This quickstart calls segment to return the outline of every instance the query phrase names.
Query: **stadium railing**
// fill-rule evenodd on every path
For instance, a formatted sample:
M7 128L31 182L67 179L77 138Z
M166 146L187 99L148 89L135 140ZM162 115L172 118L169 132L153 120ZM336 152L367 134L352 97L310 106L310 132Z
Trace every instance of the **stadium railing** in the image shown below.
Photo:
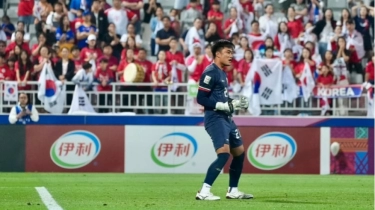
M143 114L183 114L187 106L187 100L192 98L192 95L196 94L197 88L193 88L186 83L176 83L181 91L177 92L172 91L174 85L165 85L166 89L164 92L153 91L153 84L147 83L123 83L111 83L112 87L112 91L104 92L97 92L95 86L93 91L86 91L87 95L94 109L108 109L110 113L125 112L122 110L133 111ZM268 106L261 105L262 115L320 115L322 109L320 105L320 98L310 97L309 102L304 102L303 98L298 98L291 103L284 102L284 104ZM367 112L366 103L367 105L367 95L363 93L360 97L354 98L333 98L330 110L332 115L340 116L365 116ZM19 90L18 93L23 92L28 94L32 103L38 108L42 109L43 105L38 99L38 87L37 82L27 82L32 86L32 90ZM14 106L17 102L4 101L4 85L1 85L0 92L0 101L4 102L0 104L0 113L9 112L10 108ZM150 87L151 91L147 92L141 91L119 91L122 86ZM65 84L71 86L70 90L66 90L66 98L72 99L74 91L74 84L70 82L65 82ZM68 111L71 105L71 101L65 100L64 108ZM104 103L100 106L99 99L100 94L105 96ZM195 102L193 110L203 110ZM230 97L237 98L241 94L230 93ZM250 115L246 112L239 112L238 115ZM346 105L339 107L339 103ZM199 115L201 113L191 113Z

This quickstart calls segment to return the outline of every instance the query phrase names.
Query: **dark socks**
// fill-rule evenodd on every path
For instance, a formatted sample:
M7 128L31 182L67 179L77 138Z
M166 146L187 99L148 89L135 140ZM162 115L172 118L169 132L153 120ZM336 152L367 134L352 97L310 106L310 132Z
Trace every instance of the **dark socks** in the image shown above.
M241 155L234 157L233 158L230 166L229 173L229 178L230 176L229 183L229 187L238 187L238 183L242 172L244 159L244 153L241 154Z
M217 155L218 158L212 163L208 169L204 183L205 183L212 186L212 185L218 176L228 160L230 155L229 153L221 153Z

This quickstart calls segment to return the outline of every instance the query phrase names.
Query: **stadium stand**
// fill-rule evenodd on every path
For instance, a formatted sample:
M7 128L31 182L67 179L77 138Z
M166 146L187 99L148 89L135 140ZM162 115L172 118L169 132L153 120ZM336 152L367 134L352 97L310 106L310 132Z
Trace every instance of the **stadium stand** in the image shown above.
M7 32L5 60L0 60L1 82L5 84L0 92L0 113L8 112L17 99L10 99L11 95L21 92L29 93L32 103L43 113L54 113L48 110L47 103L41 96L50 87L55 95L61 92L65 99L59 105L66 114L69 110L87 111L89 105L96 112L133 112L137 114L184 114L189 115L202 114L202 110L194 99L200 72L212 59L207 51L211 42L220 38L230 39L237 45L234 65L226 70L232 87L230 93L233 98L246 94L251 100L251 110L237 113L239 115L349 115L360 116L368 114L368 110L373 108L373 59L374 1L338 0L321 1L317 0L223 0L219 1L209 0L146 0L142 3L136 0L93 0L92 5L80 5L80 0L48 0L32 1L6 0L0 10L0 16L11 19L9 23L3 22L2 30ZM270 58L268 66L272 72L279 72L280 77L274 80L262 78L261 63ZM18 22L24 15L20 15L20 10L38 20L20 26L25 31L19 34ZM45 86L46 82L39 76L48 70L49 65L54 74L52 86ZM78 91L83 86L89 102L84 105L73 105L79 96ZM174 42L181 58L168 50ZM73 72L67 72L67 61L74 61ZM91 63L91 73L82 69L84 62ZM275 85L268 96L265 91L267 83ZM23 49L27 52L27 62L21 65ZM341 35L346 44L341 51L339 45ZM251 57L247 62L245 56L247 48L251 50ZM349 36L350 25L354 25L354 38ZM310 58L304 57L304 47L309 48ZM68 20L66 27L62 27L61 17ZM349 18L342 20L342 14L349 11ZM333 16L332 21L326 21L327 13ZM297 87L299 93L285 91ZM311 73L304 73L308 62ZM266 52L270 47L272 55L268 58ZM56 2L64 2L63 7L56 6ZM12 84L17 91L8 92ZM288 48L292 57L286 58ZM313 87L307 83L311 77ZM13 32L17 41L11 40ZM218 4L218 12L212 9ZM170 22L171 27L164 26ZM170 21L164 20L165 15Z

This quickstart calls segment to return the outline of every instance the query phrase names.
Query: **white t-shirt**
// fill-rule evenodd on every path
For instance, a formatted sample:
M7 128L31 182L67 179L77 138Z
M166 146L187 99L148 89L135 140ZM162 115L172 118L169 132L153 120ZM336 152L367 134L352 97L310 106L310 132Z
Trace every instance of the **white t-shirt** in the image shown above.
M143 42L140 36L140 35L137 34L135 38L135 40L136 44L140 44L140 46ZM127 33L125 35L124 33L121 37L120 42L124 42L124 44L127 40L129 36Z
M29 42L30 40L30 34L29 33L25 33L24 36L24 42ZM14 42L15 40L15 36L16 32L13 32L11 38L11 42Z
M128 12L122 9L120 10L118 10L114 8L111 8L105 11L105 12L107 15L109 24L110 23L114 23L116 27L116 32L118 35L122 35L127 33L127 31L126 29L129 22L129 18L134 18L134 14L133 16L130 16Z

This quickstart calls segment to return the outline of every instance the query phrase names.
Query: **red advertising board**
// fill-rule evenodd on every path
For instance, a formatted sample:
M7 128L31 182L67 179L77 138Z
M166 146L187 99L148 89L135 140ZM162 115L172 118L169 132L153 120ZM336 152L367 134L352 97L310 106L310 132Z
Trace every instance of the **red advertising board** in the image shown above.
M243 172L246 173L257 173L296 174L320 174L320 128L286 127L239 127L244 142L245 152L245 158ZM229 166L231 161L229 161L223 171L228 174Z
M124 140L124 126L52 126L45 125L41 126L27 126L26 131L26 172L124 172L124 153L125 149Z

